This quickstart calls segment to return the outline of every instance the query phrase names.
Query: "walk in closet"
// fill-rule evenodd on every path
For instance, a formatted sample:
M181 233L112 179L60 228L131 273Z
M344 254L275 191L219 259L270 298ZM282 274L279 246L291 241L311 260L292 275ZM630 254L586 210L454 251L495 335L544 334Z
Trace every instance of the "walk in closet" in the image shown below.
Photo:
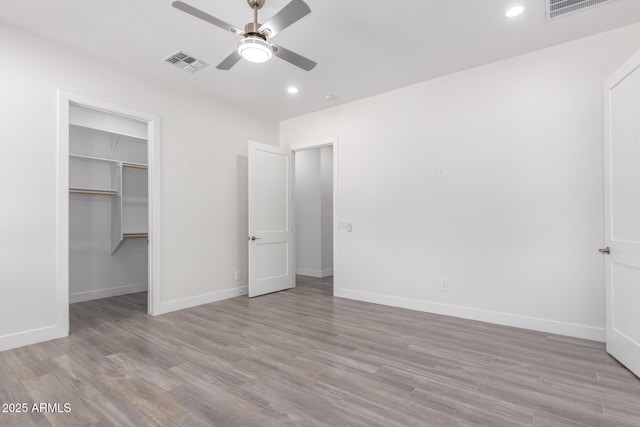
M71 303L147 291L148 283L148 208L147 123L125 117L77 106L71 106L69 116L69 288Z

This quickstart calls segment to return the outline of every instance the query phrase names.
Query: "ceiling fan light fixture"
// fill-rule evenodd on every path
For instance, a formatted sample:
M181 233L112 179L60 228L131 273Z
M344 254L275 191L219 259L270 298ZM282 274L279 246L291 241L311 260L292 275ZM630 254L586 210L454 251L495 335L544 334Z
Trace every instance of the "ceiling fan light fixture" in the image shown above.
M237 49L239 54L248 61L256 63L264 63L271 59L273 54L272 49L269 43L257 36L249 36L240 41Z

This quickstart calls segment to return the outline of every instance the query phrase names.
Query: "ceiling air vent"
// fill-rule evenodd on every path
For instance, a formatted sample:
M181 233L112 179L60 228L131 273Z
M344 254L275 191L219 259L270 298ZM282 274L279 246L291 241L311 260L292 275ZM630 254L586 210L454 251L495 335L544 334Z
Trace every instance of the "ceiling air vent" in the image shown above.
M547 19L552 19L561 16L569 14L611 1L613 0L546 0L547 4Z
M206 63L193 57L192 56L181 51L178 51L163 59L166 62L172 64L182 69L191 73L194 73L210 65Z

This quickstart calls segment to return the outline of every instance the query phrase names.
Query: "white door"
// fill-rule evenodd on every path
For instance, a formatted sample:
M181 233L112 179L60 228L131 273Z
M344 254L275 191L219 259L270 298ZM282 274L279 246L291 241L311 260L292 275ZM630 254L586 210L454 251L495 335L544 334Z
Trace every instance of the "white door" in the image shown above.
M295 277L293 265L293 181L292 177L293 165L293 157L290 150L249 141L249 271L248 276L249 298L291 288L295 286Z
M608 352L637 375L640 375L640 68L640 51L607 80L605 98L605 238L607 247L602 250L606 257L607 348Z

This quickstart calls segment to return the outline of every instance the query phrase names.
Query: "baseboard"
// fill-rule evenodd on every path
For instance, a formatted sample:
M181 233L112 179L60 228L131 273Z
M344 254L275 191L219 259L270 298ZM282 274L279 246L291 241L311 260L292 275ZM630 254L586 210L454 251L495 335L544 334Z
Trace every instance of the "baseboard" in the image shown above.
M333 276L333 269L316 270L312 269L300 268L296 268L296 274L301 275L317 278L323 278L331 276Z
M0 336L0 351L8 350L24 346L60 338L67 336L69 331L63 330L57 325L53 325L45 327L21 332L8 335Z
M378 304L456 317L521 328L572 337L604 342L606 338L606 329L552 320L530 317L514 314L461 306L451 305L421 300L351 290L342 288L334 290L334 296L349 299Z
M248 291L248 287L239 287L195 296L171 301L163 302L161 305L160 309L156 314L163 314L184 309L237 297L239 296L246 295Z
M325 269L321 271L321 278L323 278L333 276L333 268L329 269Z
M142 284L137 284L99 290L73 293L69 295L69 303L74 303L83 302L92 300L112 297L147 291L148 287L147 282Z

